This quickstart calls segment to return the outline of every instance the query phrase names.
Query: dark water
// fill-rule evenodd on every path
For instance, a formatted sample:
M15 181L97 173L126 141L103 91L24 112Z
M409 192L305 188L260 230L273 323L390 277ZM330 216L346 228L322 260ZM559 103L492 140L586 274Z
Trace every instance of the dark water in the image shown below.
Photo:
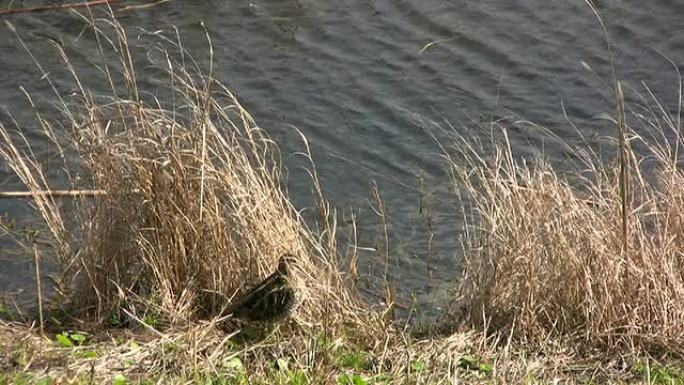
M610 65L603 31L589 7L581 0L508 0L446 1L358 0L336 1L306 0L178 1L120 15L120 21L134 32L138 28L171 32L176 25L185 44L204 65L207 61L207 42L200 22L204 22L215 49L216 75L233 90L256 119L281 144L288 165L290 194L299 207L308 206L311 188L300 161L293 153L303 148L294 127L308 136L327 195L338 209L359 214L361 247L377 247L378 220L370 207L371 181L377 182L390 218L391 253L398 263L391 269L392 277L404 293L415 292L423 303L438 301L458 277L460 249L458 239L461 219L441 164L440 150L419 120L449 122L458 130L469 129L477 135L480 122L506 117L523 118L544 125L559 136L573 142L574 135L567 118L587 132L610 136L610 130L595 118L614 109L610 93L604 82L610 82ZM610 35L618 76L636 88L644 80L666 104L676 103L677 79L673 66L659 54L667 55L676 63L684 63L684 2L677 0L602 0L597 3ZM40 75L7 27L0 23L0 121L8 123L10 113L20 121L30 122L31 112L17 87L23 85L39 95L50 95ZM91 35L81 33L84 25L68 11L8 16L48 68L60 67L43 34L64 40L73 55L86 59L97 52ZM15 291L33 286L31 256L9 250L6 239L0 258L0 291ZM533 130L525 129L510 132L517 153L542 150L553 159L561 160L557 146ZM27 205L1 200L0 214L27 221ZM17 189L4 165L0 165L0 188ZM425 185L424 212L419 214L419 180L422 176ZM69 82L53 74L59 90L69 92ZM141 81L152 92L156 81L153 76ZM441 131L431 131L439 138L445 139ZM15 6L36 3L14 1ZM367 265L371 253L362 253ZM0 7L7 7L8 1L0 0Z

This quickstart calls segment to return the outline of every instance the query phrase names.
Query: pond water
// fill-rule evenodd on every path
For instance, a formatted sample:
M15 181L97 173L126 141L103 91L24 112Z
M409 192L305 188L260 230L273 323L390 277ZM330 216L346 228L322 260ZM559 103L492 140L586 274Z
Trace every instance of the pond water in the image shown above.
M450 122L456 130L484 136L483 121L523 118L543 125L570 142L576 136L568 120L587 132L610 136L613 130L595 117L614 110L609 88L610 66L605 37L595 16L584 0L549 1L545 0L361 0L327 1L316 0L188 1L175 0L149 8L119 14L120 21L132 31L138 28L171 32L176 25L183 41L201 63L207 65L207 42L202 21L212 40L215 58L215 75L234 91L259 124L281 145L289 171L288 189L298 208L309 205L311 188L301 161L293 153L303 148L295 128L308 137L327 196L340 211L358 213L361 247L376 247L379 220L371 208L371 182L377 184L386 205L390 223L390 251L395 264L389 272L403 294L414 292L422 303L438 303L459 276L460 249L458 240L461 217L442 166L439 148L432 136L447 140L442 130L427 131L421 121ZM609 32L618 77L637 87L644 80L666 104L676 103L677 73L663 55L684 64L684 2L677 0L602 0L596 2ZM4 23L0 23L0 122L30 122L32 114L18 86L25 86L35 95L49 96L49 91L22 47ZM68 11L6 15L49 69L59 64L44 36L63 40L73 53L87 59L95 44L90 34L83 34L83 23ZM32 292L33 262L30 255L15 249L5 237L0 254L0 292ZM561 161L561 152L539 132L524 128L509 132L518 154L543 150L552 160ZM0 214L20 221L31 221L26 202L0 201ZM4 164L0 166L0 189L7 190L19 188ZM36 5L37 1L0 1L0 8ZM364 267L372 264L368 252L362 255ZM155 78L144 78L144 84L154 88ZM69 87L55 75L57 87ZM425 210L419 213L421 194Z

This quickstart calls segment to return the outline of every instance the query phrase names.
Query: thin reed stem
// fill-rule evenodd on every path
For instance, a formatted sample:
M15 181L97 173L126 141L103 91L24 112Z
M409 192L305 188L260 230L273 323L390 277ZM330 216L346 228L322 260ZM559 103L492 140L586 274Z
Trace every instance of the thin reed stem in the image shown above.
M40 262L40 254L38 244L36 241L33 245L34 253L35 271L36 283L37 295L39 315L40 331L41 336L44 336L44 323L43 310L42 287L41 283Z
M625 116L624 97L621 82L617 80L616 85L616 100L617 118L619 149L619 156L620 174L619 182L621 202L622 238L623 252L627 254L628 248L628 228L629 196L629 163L628 148L626 140L626 125Z
M29 199L37 196L49 198L58 197L91 197L105 195L108 193L104 190L35 190L33 191L8 191L0 192L0 199L26 198Z

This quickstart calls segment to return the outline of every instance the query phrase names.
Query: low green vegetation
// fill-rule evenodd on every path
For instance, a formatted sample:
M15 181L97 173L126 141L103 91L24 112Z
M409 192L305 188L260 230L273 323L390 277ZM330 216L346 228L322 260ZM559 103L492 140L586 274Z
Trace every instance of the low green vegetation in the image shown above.
M83 333L77 332L67 332L65 331L60 333L55 336L56 341L63 347L70 348L83 345L86 342L87 338Z
M369 353L365 352L347 352L342 354L339 358L339 366L344 369L367 370L372 369L373 364L372 357Z
M459 367L465 370L475 372L482 374L488 374L492 372L493 368L491 364L484 363L480 358L469 355L463 355L459 361Z
M659 385L680 385L684 384L684 366L680 363L674 363L674 362L663 364L659 363L656 361L639 361L634 366L634 370L638 377L650 384Z

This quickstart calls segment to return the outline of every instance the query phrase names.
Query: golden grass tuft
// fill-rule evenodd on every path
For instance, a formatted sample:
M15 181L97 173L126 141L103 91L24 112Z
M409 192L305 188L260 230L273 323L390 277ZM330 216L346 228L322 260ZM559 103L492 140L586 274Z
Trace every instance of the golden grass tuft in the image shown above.
M640 110L629 117L634 128L626 127L624 117L618 117L616 126L625 130L626 142L609 145L625 152L612 165L587 148L569 148L577 160L574 171L560 173L540 156L528 161L517 158L511 149L506 130L500 127L493 157L485 159L473 141L457 139L459 152L449 159L455 186L462 195L469 218L466 235L467 268L461 289L460 316L469 323L542 350L565 340L573 350L606 358L647 354L684 356L684 173L680 167L681 126L677 118L657 104L649 115Z
M197 375L224 376L235 357L242 359L248 374L254 378L271 377L274 356L292 360L295 367L321 377L321 383L335 382L339 373L330 346L391 354L398 334L382 317L359 299L338 263L335 216L323 198L312 162L312 188L319 193L319 232L312 232L287 197L279 150L242 107L232 93L210 76L201 75L196 62L185 52L180 42L154 34L160 45L145 47L163 59L168 78L166 103L140 91L126 30L110 16L100 20L89 14L82 16L100 42L100 69L111 88L109 95L93 95L60 44L55 45L79 92L69 98L56 92L61 119L46 118L37 111L38 127L55 155L48 165L34 149L36 141L28 139L20 126L14 131L0 125L0 156L32 194L32 202L44 220L48 236L39 243L43 255L54 257L61 265L57 302L71 321L51 326L50 330L82 330L88 334L88 346L79 349L98 356L84 360L73 350L42 339L33 342L46 348L27 349L12 345L12 350L31 357L20 371L59 377L90 374L101 380L120 374L142 379L150 377L180 381ZM287 252L299 257L292 278L302 292L303 302L291 322L267 334L234 338L243 325L233 320L227 310L232 300L275 270L278 258ZM66 201L43 192L58 187L105 192ZM0 322L5 335L36 336L33 329ZM125 326L138 332L123 336L110 326ZM51 180L51 171L61 167L62 180ZM307 142L303 137L304 156L310 156ZM51 83L50 73L42 72L44 79Z
M273 271L281 254L292 253L300 258L295 276L304 294L304 304L298 314L298 321L305 325L375 322L373 316L347 287L337 266L333 224L325 202L321 203L325 232L321 237L310 231L286 196L278 148L226 88L209 76L201 76L180 43L166 39L162 42L176 52L160 51L168 78L171 104L141 95L125 29L115 21L84 16L101 43L102 61L100 67L112 89L107 99L93 96L60 45L55 45L80 92L69 100L60 95L64 135L56 134L49 119L37 119L43 134L60 153L69 186L106 191L105 195L81 199L66 205L38 191L53 189L43 165L23 136L0 126L0 154L29 190L51 233L51 252L57 255L64 269L63 299L80 312L102 322L112 319L143 319L151 313L172 325L203 318L226 316L225 311L232 299ZM120 63L111 63L104 52L107 46L120 54Z

